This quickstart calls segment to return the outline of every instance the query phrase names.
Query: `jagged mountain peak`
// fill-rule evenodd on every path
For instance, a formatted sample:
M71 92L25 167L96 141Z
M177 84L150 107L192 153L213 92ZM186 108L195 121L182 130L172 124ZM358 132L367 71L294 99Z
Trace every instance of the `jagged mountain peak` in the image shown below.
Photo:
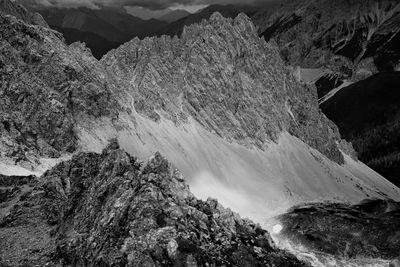
M255 28L249 17L245 13L240 13L234 18L227 18L223 16L220 12L213 12L209 19L204 19L201 23L193 24L188 26L184 26L183 32L181 37L182 39L189 38L193 34L189 34L192 32L195 34L201 34L201 31L210 26L217 30L221 30L225 28L227 29L239 31L243 34L247 34L251 35L256 33Z
M234 140L244 145L254 145L262 148L268 141L275 141L283 129L292 132L336 161L340 162L341 158L335 143L339 138L337 131L333 126L330 132L318 127L318 122L314 125L319 133L329 143L311 140L306 125L296 122L302 111L304 116L314 117L327 125L328 122L315 105L316 100L310 88L298 84L280 59L277 48L272 44L267 43L258 37L255 27L244 13L233 19L225 18L219 13L214 13L211 18L200 23L187 26L180 38L172 38L167 36L147 38L141 41L136 39L107 54L101 61L113 75L120 78L120 83L130 87L125 93L134 93L135 111L158 120L157 110L162 110L165 117L177 123L186 123L188 117L192 117L209 130L228 140ZM141 86L156 97L150 102L144 99ZM154 79L153 75L159 76L155 84L145 82ZM305 106L308 101L315 101L309 108ZM204 94L203 100L199 102L200 94ZM296 106L292 111L291 106Z

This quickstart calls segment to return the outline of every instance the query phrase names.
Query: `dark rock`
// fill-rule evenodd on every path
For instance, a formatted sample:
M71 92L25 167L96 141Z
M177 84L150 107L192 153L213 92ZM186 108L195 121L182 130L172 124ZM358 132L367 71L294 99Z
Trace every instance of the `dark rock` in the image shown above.
M304 246L313 251L323 252L338 257L350 258L354 259L359 258L368 258L373 259L380 258L390 260L397 258L400 250L400 203L387 200L368 199L356 205L340 204L312 204L296 207L290 210L287 214L281 215L277 218L284 227L280 234L281 238L286 238L295 244Z
M0 173L0 187L5 187L20 186L29 184L33 184L37 181L37 177L32 175L30 176L11 176L1 175Z
M389 265L389 267L400 267L400 260L398 259L394 259L396 260L392 260Z

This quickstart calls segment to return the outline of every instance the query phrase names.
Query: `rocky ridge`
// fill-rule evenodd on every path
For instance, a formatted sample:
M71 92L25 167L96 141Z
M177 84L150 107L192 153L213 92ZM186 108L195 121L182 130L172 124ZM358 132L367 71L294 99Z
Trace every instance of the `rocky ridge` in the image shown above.
M181 38L172 38L165 36L158 38L135 39L108 53L101 61L111 75L124 90L120 99L126 99L125 106L157 121L161 119L160 114L177 124L187 123L187 117L192 117L205 128L226 140L244 145L262 148L271 140L276 141L281 131L288 131L336 162L342 163L343 159L337 147L340 140L337 128L318 109L317 97L311 87L300 85L286 68L279 56L277 48L273 45L265 42L258 37L255 27L246 15L241 14L234 19L224 18L220 13L214 13L208 21L185 27Z
M2 246L0 253L0 265L5 266L35 265L68 266L274 266L306 266L291 255L276 248L268 233L250 221L241 219L238 215L220 206L216 200L200 201L192 195L181 174L158 153L145 164L134 158L119 148L118 144L114 140L101 154L89 153L81 153L49 170L21 194L15 194L13 198L3 202L0 211L8 208L8 212L0 213L0 234ZM6 179L1 179L1 187Z

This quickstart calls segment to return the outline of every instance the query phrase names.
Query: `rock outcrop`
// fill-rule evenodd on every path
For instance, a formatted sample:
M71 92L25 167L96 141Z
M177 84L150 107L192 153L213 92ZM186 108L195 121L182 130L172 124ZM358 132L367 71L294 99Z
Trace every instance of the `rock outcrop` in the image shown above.
M23 6L10 0L0 0L0 14L5 15L11 15L29 24L38 25L45 27L49 27L45 21L41 15L37 13L32 13L26 10L27 9Z
M351 205L332 203L322 204L320 203L305 205L293 208L288 213L278 217L277 219L283 227L277 238L281 240L288 239L295 247L300 245L312 250L346 259L384 259L389 261L394 260L398 257L400 246L399 218L400 214L400 203L387 200L366 200L356 205Z
M6 214L0 213L0 234L2 245L0 252L0 263L6 266L28 265L75 266L277 266L306 266L291 255L276 248L268 233L259 226L222 207L216 200L200 201L193 196L179 171L174 168L160 154L156 154L145 164L121 150L116 142L112 142L101 154L83 153L76 155L72 160L62 163L45 173L35 187L30 187L22 194L17 195L15 199L2 203L2 209L9 209Z

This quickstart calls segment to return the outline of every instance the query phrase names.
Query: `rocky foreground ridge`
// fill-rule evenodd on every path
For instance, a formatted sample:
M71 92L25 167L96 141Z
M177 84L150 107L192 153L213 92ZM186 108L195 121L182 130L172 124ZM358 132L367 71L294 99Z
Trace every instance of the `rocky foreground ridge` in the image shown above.
M0 220L0 266L7 266L306 266L289 254L276 248L268 233L259 226L222 207L216 200L200 201L193 196L179 171L174 168L160 154L156 154L145 164L121 150L116 142L112 142L101 154L89 153L81 153L49 170L40 178L13 178L1 177L0 182L1 193Z

